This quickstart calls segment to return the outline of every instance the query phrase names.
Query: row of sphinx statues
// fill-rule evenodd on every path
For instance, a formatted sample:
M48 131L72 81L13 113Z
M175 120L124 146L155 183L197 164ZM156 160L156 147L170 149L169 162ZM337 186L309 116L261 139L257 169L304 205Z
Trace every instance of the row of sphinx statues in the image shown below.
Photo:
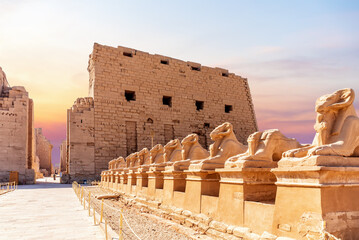
M295 139L286 137L279 130L274 129L256 132L250 135L247 140L248 146L244 145L238 141L233 131L233 127L231 123L226 122L217 127L211 132L210 137L214 143L209 147L209 151L203 148L198 142L199 138L197 134L191 134L187 136L181 141L177 139L172 140L164 146L160 144L155 145L151 150L145 148L138 152L130 154L126 159L120 157L109 162L109 170L120 169L135 169L140 167L144 170L157 170L161 171L166 170L180 171L187 170L213 170L219 168L267 167L275 167L278 161L283 158L302 158L315 155L323 155L353 157L359 156L359 119L353 104L355 96L353 89L346 88L337 91L331 94L324 95L317 99L315 109L317 115L314 127L316 134L312 144L301 144Z

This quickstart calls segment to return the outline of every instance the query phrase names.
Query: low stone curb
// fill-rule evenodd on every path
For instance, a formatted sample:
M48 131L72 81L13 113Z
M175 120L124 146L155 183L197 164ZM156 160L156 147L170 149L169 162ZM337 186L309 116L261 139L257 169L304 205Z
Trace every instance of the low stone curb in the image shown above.
M245 227L228 225L224 223L216 221L204 214L195 214L187 210L170 206L163 205L159 202L155 201L149 201L144 198L131 196L121 193L123 199L128 206L132 206L140 209L141 212L151 214L173 221L177 223L194 229L202 234L205 234L216 239L243 240L293 240L295 239L278 237L265 231L262 235L255 234L248 228Z

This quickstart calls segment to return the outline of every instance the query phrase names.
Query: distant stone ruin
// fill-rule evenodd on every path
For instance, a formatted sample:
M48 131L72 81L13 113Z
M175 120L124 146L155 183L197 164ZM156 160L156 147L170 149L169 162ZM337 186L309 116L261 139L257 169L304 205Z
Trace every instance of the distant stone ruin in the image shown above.
M34 105L33 100L28 97L28 93L23 86L10 87L5 74L0 66L0 182L7 182L15 179L11 176L18 176L19 184L34 184L36 179L44 176L49 176L52 172L51 152L52 148L51 144L42 134L42 128L34 130Z
M172 139L182 139L190 132L197 134L199 143L207 148L210 142L210 133L219 124L228 121L233 124L233 133L241 144L245 144L248 136L258 130L250 92L247 79L241 77L220 68L212 68L191 62L187 62L164 56L151 54L130 48L104 46L96 43L90 56L88 68L90 77L89 82L89 97L78 99L68 112L66 149L68 169L66 171L69 175L69 181L81 181L99 178L101 171L107 169L107 163L118 156L132 153L144 148L151 148L156 144L164 145Z
M5 182L9 181L11 172L18 172L18 179L20 184L31 184L35 183L35 172L33 168L36 160L33 119L34 114L33 105L33 101L29 97L24 87L18 86L10 87L5 74L0 67L0 182Z
M36 142L36 153L39 159L39 163L40 163L39 167L40 169L39 170L44 176L49 177L54 171L52 163L52 152L53 146L47 138L43 135L42 130L41 128L37 128L36 130L35 128Z
M65 140L61 143L60 148L60 163L59 172L63 172L66 173L67 171L67 163L66 158L67 160L67 155L66 140Z

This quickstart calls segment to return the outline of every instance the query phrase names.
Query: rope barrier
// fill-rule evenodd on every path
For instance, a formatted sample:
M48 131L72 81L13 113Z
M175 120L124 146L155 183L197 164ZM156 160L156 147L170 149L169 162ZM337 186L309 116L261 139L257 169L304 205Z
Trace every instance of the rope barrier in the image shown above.
M141 238L137 235L128 222L126 218L123 213L123 208L119 209L112 206L104 202L104 199L102 199L100 205L101 203L100 210L100 223L102 223L104 214L104 206L120 214L119 225L119 239L122 240L124 232L123 231L123 221L125 222L129 229L137 239L141 240ZM73 182L72 186L73 186L75 192L82 204L82 197L83 199L84 209L86 209L86 192L88 192L88 204L89 216L91 216L90 214L91 204L92 198L96 201L95 197L91 195L91 192L87 190L76 182ZM320 239L324 239L341 240L341 239L336 237L325 230L326 224L324 221L322 227L320 231L321 237ZM106 219L104 219L105 225L105 230L106 240L107 240L108 236L107 229L107 224L108 224ZM94 223L96 226L95 207L96 204L93 204L93 211ZM0 182L0 187L3 186L4 183L1 183ZM98 185L99 188L102 189L102 185ZM10 184L9 183L5 183L6 186L6 184Z
M126 218L123 213L123 208L119 209L112 206L104 202L104 198L103 200L102 198L100 210L101 208L100 220L99 224L100 223L102 222L104 214L103 211L105 206L110 209L120 214L119 225L119 239L123 239L123 221L125 222L129 229L137 239L141 240L141 238L137 235L128 222ZM82 205L82 197L83 199L84 209L86 209L86 197L84 196L88 195L88 201L87 199L88 204L89 216L91 216L90 209L91 211L91 201L96 200L96 198L95 197L91 195L91 191L87 191L86 189L76 182L73 182L72 186L75 192L81 203ZM93 211L94 223L96 226L96 220L95 213L96 215L95 206L96 204L93 204ZM107 240L107 221L105 218L105 230L106 240ZM88 192L88 194L85 193Z
M140 239L137 235L133 230L129 224L124 216L125 215L122 215L125 222L134 235L138 238L137 239L141 240L141 237Z

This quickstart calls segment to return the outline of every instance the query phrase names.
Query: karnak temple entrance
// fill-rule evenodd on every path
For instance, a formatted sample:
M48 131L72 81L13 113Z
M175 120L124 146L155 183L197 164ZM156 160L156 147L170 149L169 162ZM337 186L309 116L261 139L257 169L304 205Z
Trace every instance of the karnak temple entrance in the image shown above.
M354 108L355 92L350 88L344 88L318 97L317 101L312 103L316 115L314 129L316 133L311 144L302 144L297 139L287 137L278 129L258 130L256 117L248 80L221 68L213 68L124 47L110 47L95 43L88 62L89 81L89 96L78 98L67 111L66 139L62 142L60 150L61 162L57 169L51 162L52 145L44 136L41 128L33 128L34 102L24 87L11 87L4 71L0 70L0 108L1 140L0 177L2 182L0 195L1 239L42 239L45 234L51 234L51 239L274 239L282 240L297 239L359 239L359 134L359 119Z

